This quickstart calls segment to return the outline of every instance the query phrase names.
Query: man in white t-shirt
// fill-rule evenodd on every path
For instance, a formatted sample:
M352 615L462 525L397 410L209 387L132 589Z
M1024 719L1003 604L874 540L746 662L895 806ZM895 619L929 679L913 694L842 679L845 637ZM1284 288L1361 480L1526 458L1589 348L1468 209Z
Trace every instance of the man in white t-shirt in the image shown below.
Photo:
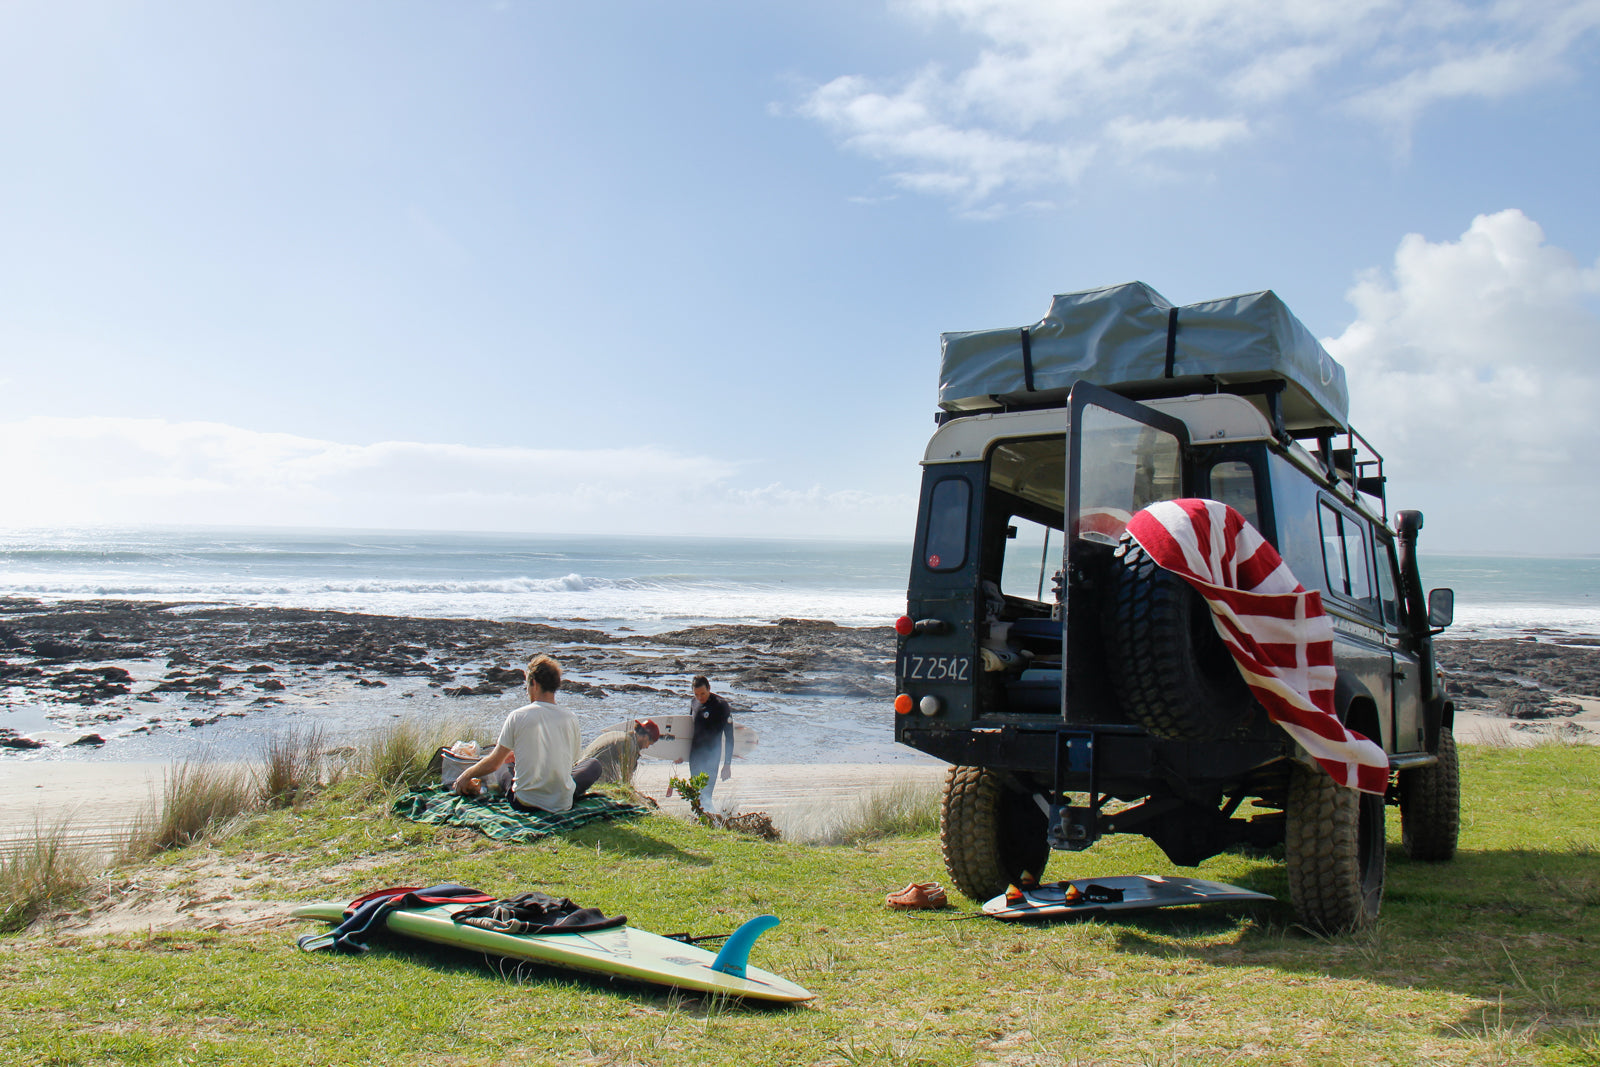
M601 765L595 758L579 760L581 733L576 716L556 704L555 695L561 684L561 667L552 657L541 655L530 660L526 672L529 703L509 713L494 749L457 778L455 791L473 797L481 791L481 779L496 770L515 754L513 786L507 800L518 810L567 811L601 775Z

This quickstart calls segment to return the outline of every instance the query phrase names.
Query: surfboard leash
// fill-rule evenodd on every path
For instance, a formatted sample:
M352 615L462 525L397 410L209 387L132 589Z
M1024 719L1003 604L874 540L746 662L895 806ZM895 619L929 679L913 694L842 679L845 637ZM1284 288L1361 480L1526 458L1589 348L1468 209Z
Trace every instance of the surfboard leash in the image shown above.
M695 935L685 932L662 935L668 939L688 944L698 944L702 942L719 941L725 940L732 935L727 933L704 935Z

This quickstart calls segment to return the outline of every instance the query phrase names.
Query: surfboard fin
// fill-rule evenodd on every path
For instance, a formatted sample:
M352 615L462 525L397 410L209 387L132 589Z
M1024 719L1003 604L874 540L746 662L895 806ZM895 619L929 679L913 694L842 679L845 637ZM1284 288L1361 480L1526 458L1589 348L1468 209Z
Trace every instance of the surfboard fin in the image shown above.
M746 977L749 952L759 936L768 929L779 924L780 920L776 916L762 915L748 920L729 936L711 965L713 970L741 978Z

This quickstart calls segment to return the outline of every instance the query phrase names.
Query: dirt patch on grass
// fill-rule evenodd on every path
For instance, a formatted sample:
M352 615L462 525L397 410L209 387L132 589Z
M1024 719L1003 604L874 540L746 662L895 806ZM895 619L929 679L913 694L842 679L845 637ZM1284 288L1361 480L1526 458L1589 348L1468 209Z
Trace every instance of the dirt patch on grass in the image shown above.
M337 884L351 874L383 864L384 857L366 857L320 867L314 873L298 872L289 867L290 856L280 853L245 853L228 857L213 849L202 848L184 862L108 871L93 882L74 907L53 911L38 918L29 930L36 936L56 940L62 936L93 937L176 929L217 931L241 927L272 927L304 922L287 915L293 902L265 897L264 892L297 893Z

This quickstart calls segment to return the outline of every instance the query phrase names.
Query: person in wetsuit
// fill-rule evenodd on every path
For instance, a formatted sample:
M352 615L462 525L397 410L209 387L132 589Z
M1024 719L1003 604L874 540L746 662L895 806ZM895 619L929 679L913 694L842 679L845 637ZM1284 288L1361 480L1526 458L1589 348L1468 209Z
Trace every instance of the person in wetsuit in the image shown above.
M709 681L703 674L692 679L693 695L689 712L694 722L689 761L691 777L700 773L708 774L708 782L700 795L702 806L709 811L716 811L713 790L718 778L717 767L721 764L720 779L730 779L734 742L731 709L725 699L711 692Z

